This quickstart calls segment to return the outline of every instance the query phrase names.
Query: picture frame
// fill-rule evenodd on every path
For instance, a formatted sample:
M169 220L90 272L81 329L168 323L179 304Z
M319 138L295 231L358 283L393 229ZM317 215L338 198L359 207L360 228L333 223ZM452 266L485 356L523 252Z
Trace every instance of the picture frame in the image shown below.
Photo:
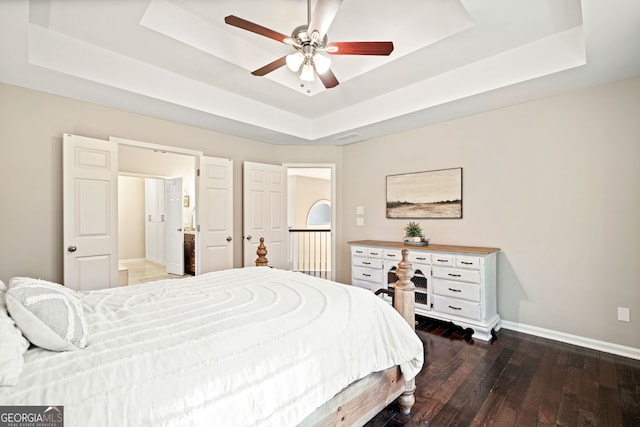
M386 176L386 218L421 219L462 219L462 167L446 169L393 175Z

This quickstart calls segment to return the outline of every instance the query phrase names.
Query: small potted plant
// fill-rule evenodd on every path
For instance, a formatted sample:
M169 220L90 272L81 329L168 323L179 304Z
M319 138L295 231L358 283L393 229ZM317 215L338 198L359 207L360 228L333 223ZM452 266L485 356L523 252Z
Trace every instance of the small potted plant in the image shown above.
M420 224L416 222L411 221L404 227L405 235L404 240L408 242L418 243L422 242L424 238L422 232L422 228Z

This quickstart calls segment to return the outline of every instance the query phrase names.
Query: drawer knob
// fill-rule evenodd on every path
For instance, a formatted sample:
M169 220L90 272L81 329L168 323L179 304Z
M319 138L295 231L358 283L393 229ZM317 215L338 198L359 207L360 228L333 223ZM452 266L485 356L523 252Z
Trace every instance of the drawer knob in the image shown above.
M455 307L450 305L448 306L450 309L457 310L461 310L463 309L459 307Z
M461 274L458 274L448 273L449 276L454 277L461 277Z
M449 291L456 292L462 292L462 290L452 288L448 288Z
M446 263L449 261L445 259L437 259L437 262Z
M470 262L461 261L461 264L467 265L471 265L474 263Z

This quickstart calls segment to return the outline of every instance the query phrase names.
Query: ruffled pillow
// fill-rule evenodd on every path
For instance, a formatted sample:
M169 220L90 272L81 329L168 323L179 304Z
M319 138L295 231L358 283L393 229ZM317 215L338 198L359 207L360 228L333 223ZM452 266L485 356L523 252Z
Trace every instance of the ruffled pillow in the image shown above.
M6 285L0 280L0 379L0 386L13 385L17 383L24 364L24 354L29 346L28 341L24 338L12 319L8 314L5 303L5 299Z
M22 332L31 343L45 349L56 351L68 351L81 349L86 347L87 337L87 328L80 298L76 292L59 284L31 278L13 278L10 282L6 297L8 311Z

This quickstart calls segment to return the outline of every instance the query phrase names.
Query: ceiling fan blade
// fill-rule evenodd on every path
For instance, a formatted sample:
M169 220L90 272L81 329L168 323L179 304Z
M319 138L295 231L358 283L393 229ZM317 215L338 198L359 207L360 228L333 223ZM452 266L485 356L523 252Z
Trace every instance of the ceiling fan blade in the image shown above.
M316 40L321 41L327 32L333 21L341 5L342 0L318 0L309 24L307 32L309 38L313 38L313 34L317 32Z
M326 73L320 74L317 75L323 84L327 89L332 88L338 85L339 83L336 77L330 69L325 72Z
M225 16L225 23L272 39L280 42L285 43L285 39L289 39L290 37L257 24L239 17L233 15Z
M251 74L257 76L263 76L285 65L286 65L286 55L252 72Z
M332 42L327 45L327 53L331 55L377 55L388 56L394 50L393 42L384 42L373 41L369 42ZM332 48L332 46L338 49L335 52Z

